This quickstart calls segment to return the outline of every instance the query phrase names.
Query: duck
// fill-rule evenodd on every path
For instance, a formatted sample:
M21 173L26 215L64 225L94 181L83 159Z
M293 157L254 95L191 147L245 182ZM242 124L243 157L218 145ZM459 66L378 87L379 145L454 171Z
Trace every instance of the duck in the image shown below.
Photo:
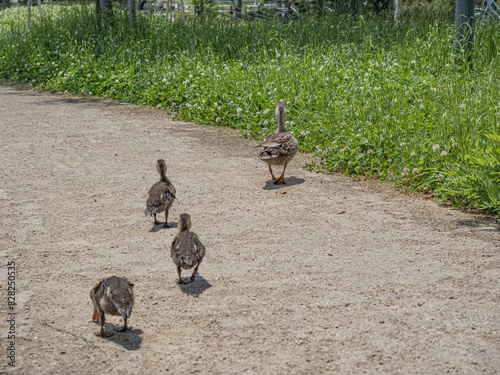
M126 279L121 277L113 276L102 280L91 289L90 296L94 306L94 311L92 319L95 322L101 322L101 328L99 332L95 332L95 336L106 337L110 337L114 333L104 332L105 314L114 315L121 315L124 321L124 326L115 330L120 332L124 332L128 329L127 322L131 315L134 302L133 284Z
M293 159L298 150L298 142L294 136L289 133L285 125L286 109L283 102L278 102L275 111L278 123L276 132L265 137L263 142L255 147L262 147L258 158L268 164L269 171L271 175L274 184L286 184L284 176L288 163ZM283 171L280 177L276 178L273 173L272 168L273 165L283 165Z
M167 166L163 159L159 159L157 162L157 169L161 179L153 185L148 192L149 195L147 200L145 213L146 217L150 216L154 216L154 225L162 224L156 218L157 214L165 211L165 221L163 227L169 227L168 218L169 210L175 199L176 189L166 175Z
M205 254L205 247L194 232L190 231L191 227L191 220L189 214L181 214L179 220L179 232L172 243L171 248L171 257L175 265L176 265L179 278L177 282L179 284L186 284L186 282L182 280L181 273L181 269L188 269L195 267L190 279L191 283L195 281L196 274Z

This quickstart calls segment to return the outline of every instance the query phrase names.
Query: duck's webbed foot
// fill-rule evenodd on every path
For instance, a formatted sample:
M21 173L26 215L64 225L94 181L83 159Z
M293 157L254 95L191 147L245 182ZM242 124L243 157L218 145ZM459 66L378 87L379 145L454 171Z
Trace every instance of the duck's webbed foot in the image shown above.
M101 337L109 337L113 336L113 333L109 332L102 331L98 332L94 332L95 335Z
M283 175L273 181L275 185L284 184L286 184L286 182Z

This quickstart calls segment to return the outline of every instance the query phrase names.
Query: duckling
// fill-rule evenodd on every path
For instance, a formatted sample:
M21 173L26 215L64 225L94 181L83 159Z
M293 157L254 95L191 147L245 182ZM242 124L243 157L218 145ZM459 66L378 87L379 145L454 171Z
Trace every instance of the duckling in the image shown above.
M171 250L171 256L174 263L176 264L179 277L178 284L185 284L181 276L181 268L188 269L195 267L191 277L191 282L195 281L196 274L205 254L205 248L195 233L190 231L191 225L190 215L186 214L180 214L179 225L180 231L172 243Z
M149 196L146 203L147 207L145 211L145 216L154 216L154 224L162 224L157 221L156 214L165 211L165 222L163 227L169 227L168 220L168 216L169 210L175 198L176 191L173 185L166 175L167 168L164 160L160 158L157 162L157 169L160 175L160 181L153 185L148 192Z
M273 180L274 184L286 184L284 177L284 175L287 165L294 157L298 149L298 142L294 136L289 133L285 125L286 109L283 103L279 102L276 107L275 113L278 121L278 126L276 132L265 137L263 142L255 147L262 147L258 158L267 163ZM283 171L280 177L275 178L271 166L273 165L284 165Z
M134 295L133 290L134 284L130 283L127 279L115 276L102 280L91 290L90 295L94 306L93 321L101 321L101 327L100 332L95 332L95 336L106 337L113 336L113 333L104 332L105 314L116 315L121 315L124 320L124 326L115 330L122 332L128 330L127 321L131 314L134 301Z

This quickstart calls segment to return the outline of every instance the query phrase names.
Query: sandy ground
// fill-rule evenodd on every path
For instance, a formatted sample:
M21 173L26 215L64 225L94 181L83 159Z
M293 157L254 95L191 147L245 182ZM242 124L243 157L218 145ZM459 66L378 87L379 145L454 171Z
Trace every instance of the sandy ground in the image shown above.
M327 374L389 373L394 374L500 374L500 231L494 223L474 214L449 209L432 201L399 193L393 186L375 181L356 181L342 175L316 174L301 169L309 157L300 154L292 163L287 174L288 186L272 186L266 165L257 159L256 141L244 140L233 130L172 121L163 111L112 102L30 91L26 89L0 86L0 207L1 315L7 317L7 262L16 261L16 374L210 374ZM135 284L136 302L130 322L133 330L105 339L93 336L99 325L92 322L91 287L100 279L113 275L124 276ZM176 284L176 269L170 258L170 245L177 232L178 215L185 212L191 214L194 229L208 250L195 283L183 287ZM154 162L164 157L179 198L172 207L169 230L158 227L143 214L148 188L159 179ZM5 317L1 325L0 373L9 372L6 347L9 327ZM106 328L109 332L122 323L119 317L109 317Z

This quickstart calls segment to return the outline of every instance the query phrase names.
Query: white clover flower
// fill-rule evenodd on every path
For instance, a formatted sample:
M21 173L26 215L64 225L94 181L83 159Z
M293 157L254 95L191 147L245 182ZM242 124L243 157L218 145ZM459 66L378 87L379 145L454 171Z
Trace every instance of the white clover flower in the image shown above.
M363 153L359 153L359 157L362 158L363 157Z
M270 91L266 94L268 95L272 95L272 92Z
M119 80L117 79L116 78L115 83L119 83Z
M188 79L183 82L184 85L188 85L190 82Z
M295 122L293 121L291 121L290 124L292 127L295 126Z
M189 79L193 79L193 75L189 75Z
M103 75L99 75L99 79L103 79Z
M257 92L257 96L261 96L262 95L261 92Z
M240 115L241 115L243 111L242 108L237 108L237 114Z
M214 107L218 107L218 103L216 102L212 105L214 105Z
M90 78L91 76L91 74L87 74L87 77Z
M81 65L81 69L85 68L84 67L84 65Z
M443 174L439 174L437 178L438 181L441 182L443 181L444 177L444 175Z
M320 150L320 146L318 145L317 145L314 147L318 150Z
M268 115L270 112L270 110L266 108L263 112L264 115Z
M346 80L350 78L348 76L346 73L344 76L344 80L345 78Z
M415 156L416 153L413 151L410 153L410 156Z
M242 68L244 64L242 63L240 63L240 65Z
M290 123L291 122L287 120L286 122L285 120L285 125L287 125L287 127Z
M268 121L266 119L263 123L264 126L267 126L268 125Z
M357 135L356 133L356 137L360 137L362 135L358 133Z
M39 62L35 65L40 66L40 63Z
M337 140L333 140L332 143L335 144L337 143Z
M326 77L326 81L329 81L329 77Z
M61 76L63 73L61 70L58 74L58 76Z
M223 107L219 106L218 108L219 112L222 108Z
M323 150L322 153L325 154L327 153L327 150Z
M408 171L409 173L409 170L406 166L403 170L403 172L407 173Z
M414 168L412 172L414 173L412 174L416 174L415 175L419 173L420 172L418 168Z
M463 103L459 105L459 108L463 110L466 108L466 104L464 103Z
M218 116L216 119L216 123L217 123L221 120L220 119Z
M432 148L434 152L438 152L440 150L440 146L438 144L434 144L432 147Z
M367 154L373 154L373 150L372 149L368 149L367 152Z
M388 162L392 162L392 159L390 158L389 157Z
M398 101L397 98L395 98L391 101L394 103L396 103Z
M393 65L393 66L398 67L399 65L399 64L395 62Z
M238 118L242 118L242 116L240 113L238 114L237 115Z
M205 98L204 100L203 98L202 103L205 104L206 102Z
M447 152L443 150L441 153L442 158L443 157L446 157L448 153Z
M349 146L345 146L344 149L346 150L350 150Z
M458 148L459 146L460 145L456 142L455 141L452 145L453 148Z
M411 64L416 64L416 62L417 61L413 60L412 59Z
M161 104L157 104L156 108L161 108Z
M344 148L342 148L338 151L341 153L343 153L344 152Z
M402 147L406 146L406 143L405 142L401 142L400 145L400 147Z
M347 142L352 142L352 139L348 139Z

